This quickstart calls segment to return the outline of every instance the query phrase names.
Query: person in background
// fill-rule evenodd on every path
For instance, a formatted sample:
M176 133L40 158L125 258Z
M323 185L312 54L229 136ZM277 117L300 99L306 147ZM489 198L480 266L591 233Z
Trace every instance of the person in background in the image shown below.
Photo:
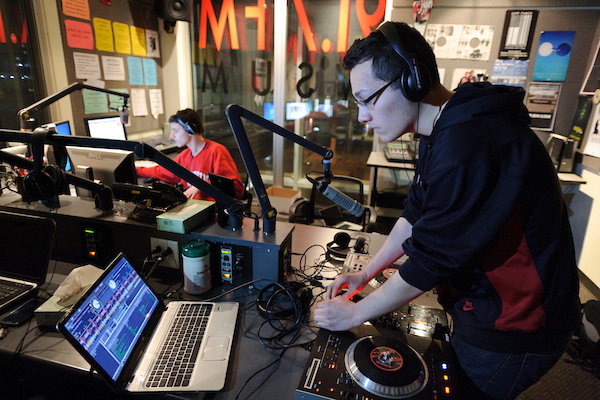
M222 145L209 139L205 139L203 135L204 129L200 115L196 111L189 109L180 110L169 118L172 130L170 136L175 142L178 148L188 147L175 156L174 161L209 183L208 172L234 179L237 197L241 197L244 187L233 158L227 149ZM215 200L159 165L153 167L137 167L136 172L139 178L154 177L170 183L182 183L186 189L184 193L188 199L205 200Z
M423 293L437 287L439 301L452 318L453 328L451 342L458 361L459 399L513 399L543 376L562 356L580 320L579 285L573 240L566 207L555 169L544 146L529 126L530 118L523 102L524 92L522 88L493 85L487 82L465 83L452 92L441 86L433 51L423 37L407 24L387 22L365 38L356 40L344 57L344 67L349 70L352 90L358 106L358 119L372 128L384 142L390 142L407 132L421 134L418 162L413 182L404 205L404 210L381 249L360 272L340 275L328 286L325 300L320 302L314 312L314 321L318 327L336 331L349 329L397 309ZM367 283L404 254L409 258L376 291L353 303L350 298L365 287Z

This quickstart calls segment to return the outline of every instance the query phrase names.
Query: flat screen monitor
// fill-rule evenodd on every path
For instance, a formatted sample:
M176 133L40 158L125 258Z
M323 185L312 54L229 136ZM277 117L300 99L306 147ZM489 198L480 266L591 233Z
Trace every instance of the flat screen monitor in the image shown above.
M302 119L310 113L309 104L306 102L287 102L286 105L286 120L293 120Z
M70 123L67 119L67 121L57 122L49 125L54 125L55 130L57 134L67 136L73 135L70 127ZM67 163L63 166L65 171L71 171L71 166L70 161L67 156L66 162Z
M272 102L264 102L263 105L263 117L269 121L273 121L274 119L274 103Z
M86 168L91 168L94 181L98 180L103 184L110 186L115 182L119 182L137 184L137 177L134 164L134 152L123 150L71 146L66 146L67 152L71 161L74 170Z
M234 180L228 177L223 176L208 172L210 184L223 192L234 199L237 199L237 197Z
M127 140L125 127L121 120L121 116L107 116L109 117L84 118L85 125L88 136L95 138L119 140Z
M55 129L58 135L65 135L67 136L72 134L70 127L70 122L68 121L64 121L60 122L54 123Z

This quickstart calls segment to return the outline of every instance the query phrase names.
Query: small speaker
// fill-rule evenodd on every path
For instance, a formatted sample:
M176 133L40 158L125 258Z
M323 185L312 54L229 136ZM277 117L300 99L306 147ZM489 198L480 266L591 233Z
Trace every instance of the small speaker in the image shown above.
M191 0L155 0L155 11L158 16L163 19L169 21L190 21L191 9Z

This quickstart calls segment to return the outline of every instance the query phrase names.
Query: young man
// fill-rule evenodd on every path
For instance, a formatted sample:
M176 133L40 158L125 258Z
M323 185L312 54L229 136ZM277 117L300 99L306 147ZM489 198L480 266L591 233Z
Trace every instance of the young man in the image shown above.
M203 138L203 126L200 115L192 109L184 109L169 118L172 130L170 136L179 148L188 147L175 157L174 161L192 172L209 183L208 172L234 179L238 199L242 195L244 188L235 163L227 149L222 144ZM145 167L136 168L137 176L142 177L155 177L161 180L172 183L181 183L187 188L184 193L188 199L209 200L213 199L193 186L173 174L161 166Z
M365 38L355 42L344 57L344 67L350 70L351 86L359 108L359 121L369 124L384 142L390 142L408 131L422 135L418 164L402 217L398 220L384 245L362 272L337 277L327 289L327 299L319 304L314 314L316 325L331 330L346 330L396 309L437 285L440 302L453 319L454 329L452 343L464 376L459 384L462 399L513 399L547 372L561 358L579 318L578 280L572 236L559 182L545 148L528 126L529 118L523 103L524 92L519 88L468 83L452 92L440 85L434 53L421 35L406 24L388 22ZM377 290L355 304L348 299L375 276L405 253L410 258ZM337 296L339 289L348 288L345 296Z

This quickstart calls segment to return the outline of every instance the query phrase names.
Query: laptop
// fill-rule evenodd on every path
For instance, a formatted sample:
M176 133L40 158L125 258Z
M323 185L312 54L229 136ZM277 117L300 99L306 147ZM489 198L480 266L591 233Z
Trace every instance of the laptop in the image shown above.
M45 283L47 272L52 250L56 227L53 219L4 211L0 211L0 312L3 312L36 295L40 286Z
M233 302L172 301L165 305L135 270L122 252L108 266L102 275L58 323L58 328L75 348L108 383L117 392L127 391L133 393L207 391L218 391L224 387L239 305ZM188 336L190 343L186 344L184 338L175 338L176 335ZM175 361L169 360L170 355L174 357Z

